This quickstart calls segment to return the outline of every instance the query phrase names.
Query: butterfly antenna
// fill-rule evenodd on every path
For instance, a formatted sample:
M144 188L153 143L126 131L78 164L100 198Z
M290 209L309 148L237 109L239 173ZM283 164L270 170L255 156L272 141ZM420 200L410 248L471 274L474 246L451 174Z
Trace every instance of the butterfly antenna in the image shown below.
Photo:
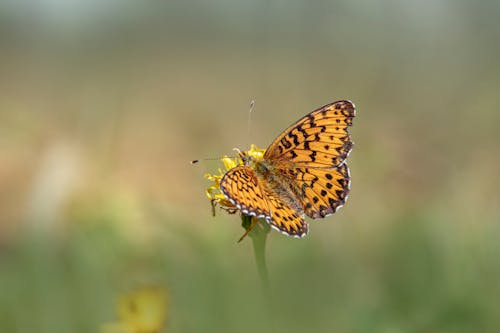
M250 102L250 106L248 114L248 132L249 140L250 142L251 124L251 116L254 110L255 105L255 101L252 99ZM203 161L212 160L220 160L223 158L221 157L219 158L212 158L196 159L189 162L193 165L198 163L203 160ZM237 153L240 158L243 154L239 149L235 148L234 149ZM226 157L231 158L235 158L237 157L231 156L227 156Z
M255 101L252 99L250 103L250 106L248 114L248 138L250 142L251 136L251 122L252 114L254 110L255 105Z
M194 165L202 161L211 161L222 160L222 159L227 157L228 158L237 158L234 156L225 156L223 157L213 158L209 158L197 159L190 161L190 164Z

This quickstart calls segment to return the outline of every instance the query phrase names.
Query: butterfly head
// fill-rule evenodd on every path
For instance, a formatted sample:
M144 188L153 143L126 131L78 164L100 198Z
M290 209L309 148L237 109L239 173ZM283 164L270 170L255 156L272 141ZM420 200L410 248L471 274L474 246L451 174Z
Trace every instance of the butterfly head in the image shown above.
M233 148L233 149L241 160L244 165L249 165L253 159L253 157L246 151L242 151L238 148Z
M241 151L240 149L236 148L232 149L237 153L239 159L240 159L242 164L249 167L254 168L263 160L263 155L265 151L266 150L256 148L253 144L250 149L251 150L245 151Z

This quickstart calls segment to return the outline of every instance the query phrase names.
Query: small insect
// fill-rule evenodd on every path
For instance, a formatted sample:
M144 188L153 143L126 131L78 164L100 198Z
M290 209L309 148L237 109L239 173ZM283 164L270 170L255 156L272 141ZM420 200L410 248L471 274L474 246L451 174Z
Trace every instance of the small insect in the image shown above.
M220 182L220 189L224 196L244 214L263 218L275 229L286 235L297 237L304 237L308 231L308 223L303 219L307 216L314 219L323 218L336 212L346 201L350 187L350 176L346 159L352 148L352 144L348 130L355 115L355 106L351 101L344 100L331 103L309 113L288 128L272 142L260 159L243 152L239 152L243 165L236 166L225 173Z

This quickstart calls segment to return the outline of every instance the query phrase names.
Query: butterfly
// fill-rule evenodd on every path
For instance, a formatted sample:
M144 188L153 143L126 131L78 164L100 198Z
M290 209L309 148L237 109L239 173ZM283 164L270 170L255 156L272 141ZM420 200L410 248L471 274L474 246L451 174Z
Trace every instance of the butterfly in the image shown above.
M348 130L355 116L355 106L351 101L341 100L326 105L311 112L290 126L269 145L262 158L256 158L244 153L240 155L244 165L236 166L225 173L220 182L220 188L225 197L244 214L265 219L270 226L284 234L298 238L307 235L308 225L304 218L307 216L314 219L323 218L336 212L346 201L350 187L350 175L346 160L353 146Z

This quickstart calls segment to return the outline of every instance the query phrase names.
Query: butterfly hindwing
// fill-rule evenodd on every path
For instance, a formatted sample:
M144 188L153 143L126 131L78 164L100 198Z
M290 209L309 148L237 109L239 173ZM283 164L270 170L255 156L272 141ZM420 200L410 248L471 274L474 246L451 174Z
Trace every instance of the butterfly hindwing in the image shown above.
M306 215L312 218L322 218L328 215L335 213L337 209L343 206L347 198L350 188L350 176L348 167L345 163L340 166L332 169L304 168L298 168L294 170L296 187L299 189L299 195Z
M301 213L296 209L291 207L289 203L278 195L272 189L265 189L267 199L270 211L272 217L269 221L272 227L287 235L297 237L302 237L306 235L308 231L308 226L303 217L303 213Z

